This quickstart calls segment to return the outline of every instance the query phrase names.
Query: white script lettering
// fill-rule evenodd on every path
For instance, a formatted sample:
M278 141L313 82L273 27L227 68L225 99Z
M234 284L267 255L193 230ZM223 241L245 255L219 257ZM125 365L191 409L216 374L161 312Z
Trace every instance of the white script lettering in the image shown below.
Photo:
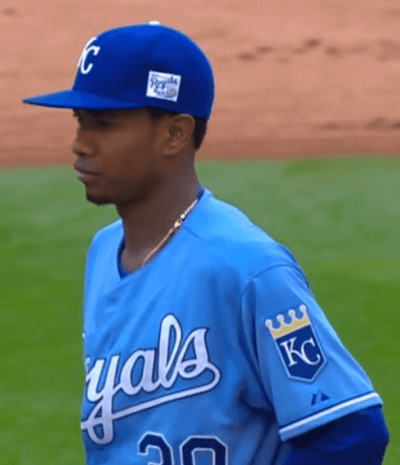
M82 422L82 430L86 430L91 440L97 444L107 444L114 439L114 420L169 402L209 391L217 385L220 379L220 370L210 362L206 340L207 329L201 328L192 331L182 345L182 330L178 321L173 315L167 315L162 321L158 345L156 349L141 349L132 353L122 366L119 383L117 380L117 373L121 355L113 355L109 362L107 372L103 373L106 363L105 359L97 359L87 375L86 380L86 394L88 401L96 404L91 411L87 419ZM140 392L152 393L159 387L166 389L171 389L179 377L186 380L198 377L208 370L212 375L212 380L203 385L191 387L182 391L165 394L117 411L112 410L114 395L121 391L127 395L134 396ZM140 378L135 385L132 378L136 366L136 371L141 367ZM189 348L193 349L194 354L193 358L188 358ZM100 379L104 379L104 385L100 390ZM99 435L99 426L103 433Z

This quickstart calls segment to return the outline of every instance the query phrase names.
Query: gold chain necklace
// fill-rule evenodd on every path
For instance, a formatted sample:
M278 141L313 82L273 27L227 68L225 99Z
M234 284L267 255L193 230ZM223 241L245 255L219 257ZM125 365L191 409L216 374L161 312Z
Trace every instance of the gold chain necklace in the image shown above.
M199 199L197 197L194 202L182 213L176 221L173 226L166 235L155 248L151 250L149 254L146 256L141 265L142 267L154 256L179 229L189 213L193 210L197 203Z

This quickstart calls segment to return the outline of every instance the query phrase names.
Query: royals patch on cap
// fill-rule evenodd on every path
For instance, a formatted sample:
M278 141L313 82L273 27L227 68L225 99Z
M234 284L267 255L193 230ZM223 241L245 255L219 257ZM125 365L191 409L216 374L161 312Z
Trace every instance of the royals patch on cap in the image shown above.
M166 73L162 73L154 71L149 71L146 96L166 100L170 100L176 102L178 100L181 77L180 75L175 75Z
M296 316L296 312L293 308L284 314L279 314L276 318L279 323L275 326L271 319L267 319L265 323L274 341L283 364L289 377L294 379L306 381L313 381L326 362L326 360L317 338L310 319L306 305L302 304L299 308L301 315L300 319ZM285 321L285 315L287 322Z
M111 29L91 38L86 44L79 58L74 82L72 89L26 98L23 103L52 107L94 110L130 109L151 107L179 113L187 113L202 119L209 119L214 101L214 80L213 73L209 60L199 46L185 34L177 30L153 21L148 24L138 24Z

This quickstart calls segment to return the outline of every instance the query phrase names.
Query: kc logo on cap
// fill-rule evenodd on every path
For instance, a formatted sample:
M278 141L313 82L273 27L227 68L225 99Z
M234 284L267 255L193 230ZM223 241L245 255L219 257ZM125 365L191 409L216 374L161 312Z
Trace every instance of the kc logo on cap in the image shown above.
M97 56L101 48L100 46L92 45L92 44L96 39L97 41L97 37L94 37L89 40L85 46L79 59L78 64L77 66L81 73L83 74L87 74L91 71L93 67L93 63L88 63L90 64L86 65L86 61L90 53L94 53L92 54Z

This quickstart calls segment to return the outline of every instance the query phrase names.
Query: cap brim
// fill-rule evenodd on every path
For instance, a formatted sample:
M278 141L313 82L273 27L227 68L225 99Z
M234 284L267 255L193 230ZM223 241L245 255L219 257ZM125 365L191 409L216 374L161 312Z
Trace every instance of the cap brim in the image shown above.
M56 92L24 98L23 103L48 107L73 109L88 110L107 110L130 109L136 109L143 108L144 104L137 104L130 102L126 102L80 91L70 90L65 90Z

